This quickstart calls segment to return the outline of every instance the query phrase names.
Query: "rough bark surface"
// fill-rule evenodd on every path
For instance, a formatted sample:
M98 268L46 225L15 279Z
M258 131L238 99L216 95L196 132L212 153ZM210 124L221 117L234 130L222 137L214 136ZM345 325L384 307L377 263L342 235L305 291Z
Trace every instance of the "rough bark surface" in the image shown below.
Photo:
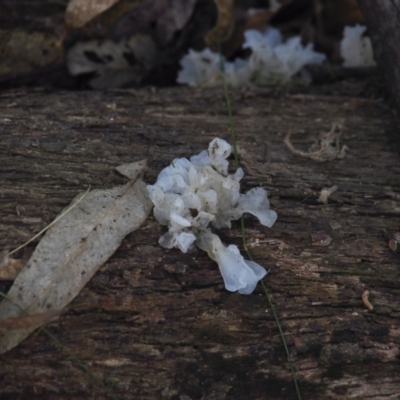
M386 85L396 105L398 113L400 113L400 49L398 45L400 38L400 0L383 0L379 1L369 0L358 0L359 5L368 25L373 44L375 56L382 74L386 81Z
M342 85L334 96L320 93L274 95L266 89L231 93L242 164L246 172L243 191L262 184L268 190L272 207L280 216L271 230L263 227L252 217L246 218L247 244L256 261L271 271L265 281L284 329L303 399L396 399L400 391L399 347L400 339L399 255L388 248L389 237L398 229L400 209L400 144L396 122L390 109L380 102L356 96L357 86ZM185 254L162 248L156 243L164 229L151 216L140 229L127 237L120 247L70 305L68 313L48 329L121 399L217 399L295 399L292 377L276 323L260 286L248 297L225 291L217 266L197 247ZM89 186L107 188L124 182L113 167L146 157L150 146L154 146L154 161L145 179L150 183L173 158L200 153L216 135L229 140L229 122L221 89L209 90L180 88L157 91L148 89L102 93L88 92L68 93L22 92L0 96L0 247L12 249L43 228L78 193ZM73 360L42 333L32 335L18 347L0 357L0 399L107 399L107 395ZM292 145L307 151L320 132L326 132L339 119L345 119L342 143L351 148L345 158L322 163L294 156L282 142L287 132L293 131ZM219 233L225 242L241 245L239 223ZM317 201L322 187L339 186L324 205ZM367 309L360 297L368 289L374 310ZM2 281L1 290L7 290L11 283Z

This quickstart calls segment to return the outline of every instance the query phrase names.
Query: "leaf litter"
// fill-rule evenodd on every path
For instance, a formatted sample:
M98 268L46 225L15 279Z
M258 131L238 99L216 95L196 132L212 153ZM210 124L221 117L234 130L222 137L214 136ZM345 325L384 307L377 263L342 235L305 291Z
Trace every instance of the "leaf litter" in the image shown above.
M143 161L123 165L116 169L130 180L127 184L110 189L90 191L83 199L81 193L71 203L81 202L51 227L37 246L33 254L16 279L7 296L0 304L0 321L30 315L43 314L62 309L74 299L99 268L115 252L126 235L136 230L147 218L153 206L148 196L146 185L141 178L147 166L147 161ZM42 318L32 318L28 326L0 333L0 354L12 349L44 322Z

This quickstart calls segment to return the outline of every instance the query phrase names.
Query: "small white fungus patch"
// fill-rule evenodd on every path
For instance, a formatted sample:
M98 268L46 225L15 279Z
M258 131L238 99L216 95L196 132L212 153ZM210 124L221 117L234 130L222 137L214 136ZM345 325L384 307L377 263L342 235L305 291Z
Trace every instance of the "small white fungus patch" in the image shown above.
M348 67L362 67L375 66L376 64L374 58L372 46L370 38L367 36L362 36L366 30L366 27L357 24L353 27L347 26L344 29L343 38L340 45L340 50L343 60L343 66Z
M314 52L312 43L304 47L301 43L301 38L297 36L283 42L282 36L276 28L268 28L264 33L257 30L246 30L245 35L244 49L250 49L252 53L248 60L238 58L233 62L228 62L219 54L213 52L207 48L199 52L192 50L181 59L182 70L178 74L177 83L186 84L191 86L220 84L222 73L225 73L226 82L235 87L254 83L260 85L278 81L286 82L301 71L306 64L321 64L325 59L325 54Z

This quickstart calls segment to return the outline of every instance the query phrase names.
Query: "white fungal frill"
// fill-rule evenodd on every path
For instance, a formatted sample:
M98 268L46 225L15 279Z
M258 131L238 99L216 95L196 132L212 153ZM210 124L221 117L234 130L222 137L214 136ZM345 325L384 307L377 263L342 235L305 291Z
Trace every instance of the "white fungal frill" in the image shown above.
M263 278L268 273L265 269L255 262L246 260L241 256L239 250L236 245L231 245L225 247L218 236L209 230L199 233L196 242L199 248L207 252L210 258L217 262L227 290L233 292L237 291L241 294L251 294L254 290L259 280Z
M292 37L284 43L282 37L278 29L270 28L262 33L256 30L249 30L244 33L245 37L245 42L242 47L252 49L252 54L249 60L249 67L252 72L252 76L256 83L261 84L267 83L274 79L288 81L292 77L302 70L305 65L314 64L320 65L325 59L325 55L314 51L311 43L305 46L302 45L300 36Z
M245 261L241 256L236 246L225 247L216 235L209 230L209 224L215 228L231 227L231 221L239 219L245 212L250 213L257 217L262 224L268 227L273 225L277 217L276 212L269 209L269 203L266 190L257 187L244 194L240 194L240 181L243 176L243 171L240 167L234 174L228 174L228 163L227 159L231 153L231 146L224 140L217 138L210 143L208 150L190 158L175 159L170 165L161 171L155 184L147 186L150 198L154 205L154 216L159 223L168 226L168 232L161 236L159 244L167 248L178 248L183 252L187 252L190 246L197 240L200 248L207 251L211 258L218 262L227 289L233 291L237 290L241 293L247 294L253 292L256 283L267 273L262 267L250 261Z
M369 37L364 35L367 28L358 24L353 27L345 26L343 34L343 38L340 44L340 50L343 61L343 66L348 67L368 67L377 65L374 59L373 49L371 41Z

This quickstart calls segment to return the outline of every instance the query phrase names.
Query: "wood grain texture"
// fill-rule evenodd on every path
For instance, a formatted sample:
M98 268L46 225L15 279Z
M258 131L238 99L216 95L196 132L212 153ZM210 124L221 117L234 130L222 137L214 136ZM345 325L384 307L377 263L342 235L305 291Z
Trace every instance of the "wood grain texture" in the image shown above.
M312 93L275 95L266 89L231 93L242 164L246 172L242 191L261 185L268 190L272 208L278 212L278 222L270 229L261 226L252 216L246 218L248 246L256 261L270 270L265 280L281 319L304 399L395 398L400 391L399 351L400 329L399 255L388 248L389 238L398 227L400 208L400 170L398 128L391 110L381 103L357 96L356 84L345 82ZM243 296L226 292L216 264L196 248L186 254L158 247L157 241L164 229L151 216L140 229L129 236L71 304L68 312L49 330L96 373L120 399L218 399L295 399L290 371L274 319L260 287L252 295ZM150 144L154 150L153 162L144 180L153 184L159 171L177 157L184 157L201 152L216 135L229 140L229 123L221 89L210 90L177 88L152 91L148 89L104 93L86 92L24 92L0 96L0 248L14 248L49 223L74 196L91 184L94 189L111 187L125 182L114 170L114 166L146 158ZM0 357L0 399L104 399L108 397L77 365L43 334L32 335L16 348ZM320 132L327 132L338 119L345 119L342 143L351 148L344 159L321 163L293 156L282 142L288 130L298 133L292 137L293 145L306 151ZM219 232L224 243L241 245L239 224ZM339 186L324 205L317 201L322 187ZM316 234L332 237L328 246L317 246ZM374 309L367 309L360 298L366 289ZM2 291L11 284L0 281Z
M400 40L400 0L383 0L378 2L371 0L358 0L359 6L366 20L373 45L374 50L374 54L389 92L396 106L398 112L400 112L400 50L398 44Z

